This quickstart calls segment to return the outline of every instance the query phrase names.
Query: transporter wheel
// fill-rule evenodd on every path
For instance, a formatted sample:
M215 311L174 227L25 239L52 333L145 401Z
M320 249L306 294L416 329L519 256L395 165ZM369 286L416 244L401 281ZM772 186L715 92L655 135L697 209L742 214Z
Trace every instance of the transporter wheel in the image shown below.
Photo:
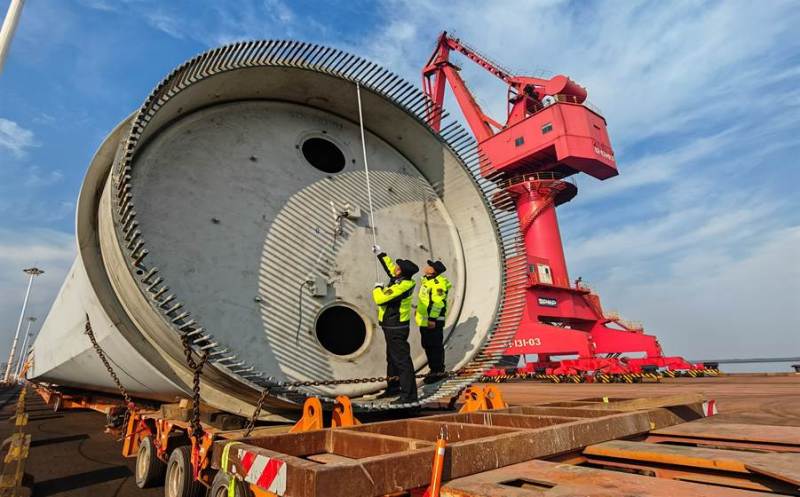
M166 468L166 464L156 456L156 449L152 437L148 436L141 440L137 456L135 470L135 479L136 485L140 488L146 488L156 486L163 485Z
M213 481L208 497L228 497L228 490L230 482L230 476L223 471L219 471ZM246 483L240 480L236 479L234 485L234 497L252 497L252 493Z
M199 497L204 495L205 488L200 482L193 480L193 473L191 463L191 446L181 446L174 449L171 454L167 463L166 478L165 477L164 493L165 497Z

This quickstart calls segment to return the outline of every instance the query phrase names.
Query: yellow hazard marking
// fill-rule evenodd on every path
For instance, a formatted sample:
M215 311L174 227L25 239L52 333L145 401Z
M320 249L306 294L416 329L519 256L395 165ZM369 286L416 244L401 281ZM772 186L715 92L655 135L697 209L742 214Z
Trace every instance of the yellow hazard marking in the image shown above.
M230 448L234 445L240 444L241 442L233 441L228 443L224 446L223 451L221 458L221 470L226 473L230 473L229 484L227 490L227 497L235 497L235 486L236 484L234 476L232 476L236 474L236 468L234 464L234 467L229 469L228 466Z
M16 479L15 475L11 474L2 474L0 477L0 488L12 488L16 487Z
M29 445L22 443L18 444L20 445L10 447L10 448L4 459L4 463L9 463L15 461L22 460L27 458L29 454Z
M232 441L234 442L230 442L224 446L222 455L221 460L221 468L225 471L229 471L228 464L230 448L234 445L240 444L241 442ZM235 473L235 467L234 470Z
M23 433L23 428L28 422L28 415L25 411L25 399L26 389L20 391L16 407L16 414L14 418L16 429L15 433L9 438L8 450L4 457L5 464L2 469L3 473L0 477L0 495L19 495L23 476L25 462L29 454L31 435Z

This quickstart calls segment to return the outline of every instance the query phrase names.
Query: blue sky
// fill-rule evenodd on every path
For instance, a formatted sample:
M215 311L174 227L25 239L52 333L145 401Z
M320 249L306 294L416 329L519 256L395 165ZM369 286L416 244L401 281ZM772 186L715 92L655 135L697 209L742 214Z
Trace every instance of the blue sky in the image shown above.
M659 335L666 352L700 359L727 356L800 355L800 262L800 203L798 199L800 131L800 10L795 2L771 1L767 7L749 2L575 2L556 0L505 2L424 1L342 2L98 0L29 0L0 81L0 350L5 350L15 327L25 281L21 268L38 263L48 272L36 282L30 313L43 318L74 256L74 203L88 162L106 133L139 105L155 84L175 66L199 52L236 39L289 38L328 44L361 54L416 82L440 30L446 29L518 73L565 73L588 88L590 100L604 111L621 175L605 182L579 177L579 196L558 210L572 277L581 276L599 292L606 306ZM463 61L463 74L488 112L498 118L504 115L504 86ZM0 0L3 13L9 0Z

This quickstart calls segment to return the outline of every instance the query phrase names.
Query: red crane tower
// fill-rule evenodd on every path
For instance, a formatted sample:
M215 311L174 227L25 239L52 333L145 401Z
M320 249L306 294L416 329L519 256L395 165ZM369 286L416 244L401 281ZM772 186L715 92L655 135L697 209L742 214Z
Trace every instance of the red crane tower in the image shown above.
M559 75L549 79L513 75L443 31L435 50L422 72L424 92L432 99L428 114L429 125L439 131L447 81L477 142L482 159L481 173L506 190L515 201L529 267L528 288L524 314L516 335L504 353L508 356L537 354L537 361L526 365L527 371L557 375L618 374L640 373L643 369L664 368L670 371L703 369L702 365L693 365L679 357L665 357L655 336L645 334L642 328L603 312L598 295L579 281L570 282L556 214L556 207L571 200L578 192L570 177L581 172L601 180L616 176L618 172L603 116L586 104L587 90L565 76ZM450 58L451 51L459 52L508 85L506 123L502 124L484 113L470 92ZM638 358L623 357L624 352L644 354ZM554 360L556 356L570 356L574 358Z

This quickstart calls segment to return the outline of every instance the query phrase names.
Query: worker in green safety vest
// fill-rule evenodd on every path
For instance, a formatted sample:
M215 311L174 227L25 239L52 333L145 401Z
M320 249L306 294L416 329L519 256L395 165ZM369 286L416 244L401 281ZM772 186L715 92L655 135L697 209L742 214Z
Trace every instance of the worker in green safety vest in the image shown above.
M444 274L446 267L440 260L428 260L427 265L423 270L424 274L421 279L416 310L415 319L421 334L421 342L428 360L429 372L424 381L427 385L444 379L445 370L444 359L443 331L447 312L448 296L452 284Z
M386 343L387 369L387 377L398 377L388 382L387 390L380 397L399 396L396 402L401 403L416 402L417 392L413 366L408 339L410 331L411 305L415 283L413 276L419 271L419 267L410 260L398 259L394 261L375 244L373 250L390 279L388 284L376 283L373 292L373 299L378 307L378 321L383 331Z

